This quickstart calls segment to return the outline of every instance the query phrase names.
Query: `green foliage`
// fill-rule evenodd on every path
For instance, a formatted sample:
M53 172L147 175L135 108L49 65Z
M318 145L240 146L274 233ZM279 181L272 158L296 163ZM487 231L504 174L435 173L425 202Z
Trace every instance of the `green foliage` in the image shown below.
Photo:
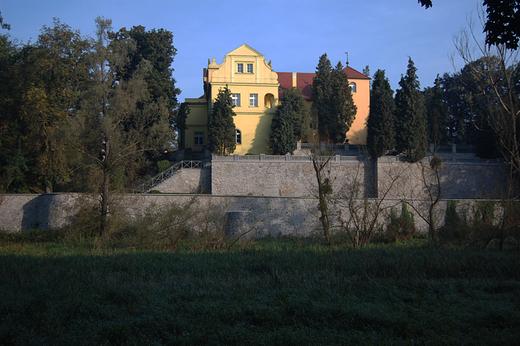
M505 232L504 236L506 245L509 245L518 251L520 248L520 201L516 200L507 200L503 206L505 208L504 221L503 219L504 224Z
M236 128L232 117L236 115L233 110L231 92L227 86L220 90L211 110L209 129L209 141L208 148L210 152L219 155L228 155L233 153L236 147Z
M271 130L270 139L273 149L273 154L279 154L283 155L287 153L293 154L293 153L297 146L297 138L295 137L293 125L294 125L292 107L290 102L283 102L283 100L281 105L277 106L275 115L273 117L271 125Z
M483 3L486 7L487 19L484 30L486 33L486 43L489 45L504 45L509 49L517 50L518 46L518 42L520 37L520 28L518 24L520 20L520 4L518 0L484 0Z
M340 61L333 69L325 53L320 58L316 71L316 75L313 80L312 91L312 99L313 103L311 109L313 120L320 136L328 140L333 143L341 143L345 142L346 134L353 122L358 109L354 104L347 76Z
M164 102L169 112L168 115L170 119L174 119L174 111L177 106L177 97L180 93L179 89L175 87L175 80L173 77L173 70L172 66L177 50L173 45L173 35L170 31L163 29L153 29L146 32L145 27L140 25L132 27L129 31L125 28L120 29L117 33L109 32L108 36L114 45L120 42L126 43L131 38L135 44L135 49L130 51L127 58L123 64L119 65L116 71L118 78L127 81L131 79L139 69L139 65L145 60L151 63L152 68L149 74L145 78L148 89L152 97L149 101L155 103Z
M495 125L501 128L511 128L509 121L517 121L504 115L498 104L498 97L492 97L495 95L494 86L490 82L490 78L496 81L497 90L503 100L507 100L510 92L513 96L519 91L511 90L506 78L501 77L502 65L499 58L495 56L484 57L469 63L458 72L451 75L446 73L441 80L444 97L444 102L447 106L449 115L448 132L449 142L465 145L474 145L477 149L477 157L490 158L500 157L500 149L499 139L493 128L491 120L495 118L504 122L503 126L497 123ZM514 139L514 135L504 134L508 139L503 143L509 146L510 140Z
M173 46L171 33L164 30L145 31L143 27L134 27L129 31L122 29L117 34L111 33L111 21L98 17L96 40L81 36L79 32L56 19L51 27L44 26L36 42L19 48L5 36L0 36L0 107L2 111L0 122L0 153L1 167L5 167L0 178L4 189L10 192L25 190L43 191L45 187L86 191L93 191L92 182L101 182L100 176L91 170L92 166L109 166L113 177L124 177L122 187L144 172L144 167L157 158L160 149L168 148L174 134L169 124L177 104L176 96L180 91L175 88L171 65L176 51ZM14 167L5 160L13 156L13 150L19 150L15 157L22 158L27 168L22 174L12 174ZM104 155L107 161L100 165L102 148L125 160L124 165L108 161L109 155ZM104 126L102 132L115 139L108 144L97 131ZM121 136L113 135L120 130Z
M175 111L175 114L171 125L174 126L178 133L178 138L177 149L185 149L185 131L187 128L186 122L187 118L190 113L189 105L183 102L180 106L178 110Z
M435 156L431 158L430 163L430 168L433 170L439 170L442 166L443 160L441 157Z
M452 201L448 203L446 211L445 225L439 229L439 238L441 243L451 245L458 247L473 247L482 249L486 248L513 249L520 249L520 202L513 200L505 200L499 203L494 201L476 201L472 209L472 216L468 221L465 215L461 218L456 211L456 202Z
M171 166L170 162L167 160L162 160L157 162L157 172L159 173L165 170Z
M436 146L449 144L447 130L448 129L449 115L446 104L444 102L444 97L441 85L441 80L438 76L435 81L434 87L429 87L425 89L424 94L426 102L428 131L428 143L434 143Z
M447 203L445 214L445 221L443 226L439 228L438 232L438 236L440 244L450 244L459 247L463 245L465 235L469 232L469 226L465 217L461 218L457 210L457 201L452 200Z
M445 220L445 226L451 227L454 228L458 227L461 223L462 221L458 214L457 209L457 201L451 200L452 201L448 201L446 209Z
M6 23L4 23L3 16L1 14L1 10L0 13L0 28L3 29L10 30L11 28L10 24Z
M291 111L293 122L293 126L294 136L298 141L303 137L309 132L311 119L310 118L310 110L306 103L305 97L304 97L299 89L295 87L285 91L282 97L281 102L282 106L285 103L290 103L291 107Z
M414 217L413 213L409 211L406 203L402 201L402 207L401 214L398 218L396 211L392 208L390 212L390 223L387 228L387 234L389 242L394 242L398 241L409 240L413 237L416 232Z
M385 70L377 70L373 78L370 100L370 108L369 115L367 119L367 149L370 156L375 157L380 157L386 154L387 151L394 149L395 145L394 117L395 105L393 97L393 93L388 80L385 76Z
M493 225L495 218L495 201L475 201L474 210L474 216L475 222L481 223L487 225Z
M410 57L409 59L407 74L401 78L399 84L401 88L397 90L395 97L395 102L396 106L395 113L395 122L396 144L397 150L410 162L417 162L426 156L428 144L426 125L426 112L424 96L419 89L419 82L416 73L417 69Z

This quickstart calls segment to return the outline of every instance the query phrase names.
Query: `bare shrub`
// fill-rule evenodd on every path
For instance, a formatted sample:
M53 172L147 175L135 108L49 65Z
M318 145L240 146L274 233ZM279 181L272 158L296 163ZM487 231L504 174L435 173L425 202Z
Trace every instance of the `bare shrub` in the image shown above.
M175 250L181 240L191 237L193 233L190 224L197 212L193 205L195 200L193 199L184 204L170 203L166 205L152 205L141 215L134 219L128 218L119 222L117 227L113 226L109 234L106 245L110 247L139 248L144 248L148 249L155 248Z

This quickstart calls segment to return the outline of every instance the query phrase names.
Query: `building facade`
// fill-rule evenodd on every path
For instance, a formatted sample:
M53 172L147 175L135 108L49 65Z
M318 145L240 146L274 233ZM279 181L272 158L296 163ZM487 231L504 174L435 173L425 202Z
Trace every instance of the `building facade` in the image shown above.
M215 58L208 60L208 67L203 70L204 86L204 95L199 98L186 98L186 102L191 110L187 120L187 129L185 133L186 148L192 148L193 152L202 152L208 143L208 130L212 105L220 89L227 86L231 92L236 116L234 120L237 131L236 136L237 144L235 154L270 154L269 141L271 122L277 106L285 90L295 87L300 88L310 108L311 102L311 87L315 73L276 72L272 69L271 62L267 62L264 55L245 44L226 55L221 65L216 63ZM356 118L347 135L350 144L366 144L366 128L365 124L369 108L370 78L347 66L345 69L353 92L353 98L357 108Z

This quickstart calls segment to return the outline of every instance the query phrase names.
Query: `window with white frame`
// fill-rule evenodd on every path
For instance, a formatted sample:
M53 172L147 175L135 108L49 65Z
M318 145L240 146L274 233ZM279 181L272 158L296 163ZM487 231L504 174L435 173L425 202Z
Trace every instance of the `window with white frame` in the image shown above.
M250 107L258 107L258 94L250 94Z
M194 145L200 145L198 146L204 145L204 133L202 132L195 132L194 135Z
M351 89L352 92L356 92L356 83L352 82L349 84L349 85Z
M238 63L237 66L237 73L242 73L244 72L243 68L243 64L242 63Z
M241 132L240 130L236 129L236 144L242 144L242 137Z
M232 105L236 107L240 107L240 94L232 94Z
M247 73L248 73L252 74L253 72L253 64L247 64Z

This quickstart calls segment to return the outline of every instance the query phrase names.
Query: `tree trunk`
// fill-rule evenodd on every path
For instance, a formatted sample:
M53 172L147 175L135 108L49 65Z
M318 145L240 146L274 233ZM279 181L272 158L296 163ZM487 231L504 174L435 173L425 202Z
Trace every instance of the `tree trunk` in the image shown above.
M109 178L109 171L105 164L103 167L103 182L101 194L101 214L100 235L98 247L99 249L105 241L108 227L108 216L109 210L108 212L109 186L110 181Z

